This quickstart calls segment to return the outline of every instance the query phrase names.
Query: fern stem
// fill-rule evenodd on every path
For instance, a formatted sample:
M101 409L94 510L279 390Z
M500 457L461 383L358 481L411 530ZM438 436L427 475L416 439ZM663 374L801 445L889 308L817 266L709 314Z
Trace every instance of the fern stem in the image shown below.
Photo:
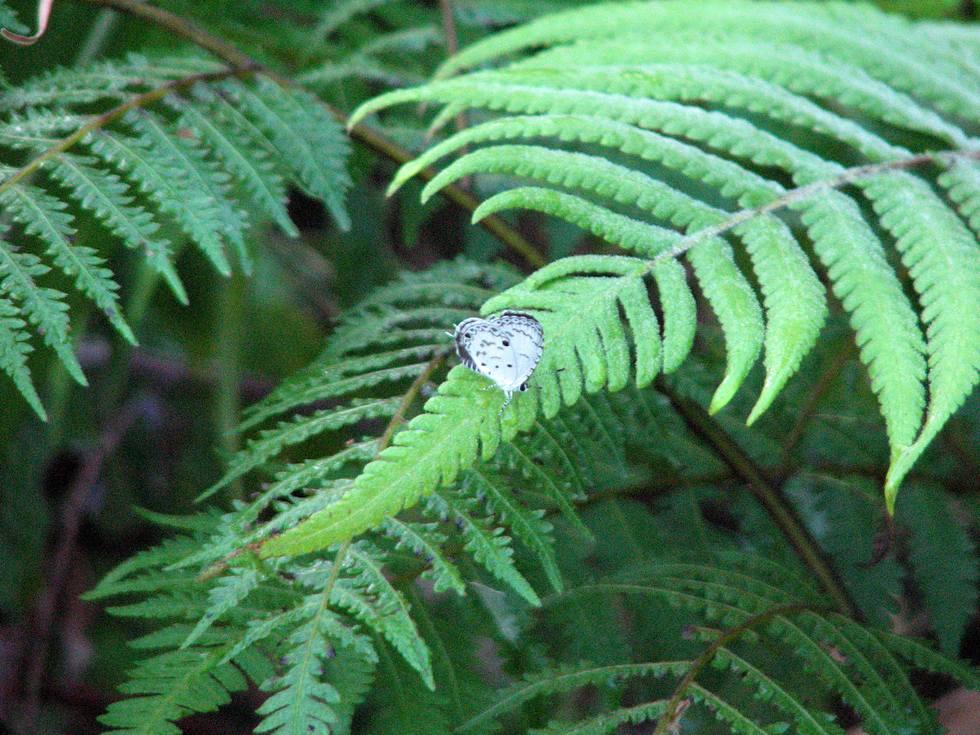
M387 448L397 427L404 421L407 410L431 376L442 364L445 359L445 355L438 355L429 361L425 368L415 380L406 392L394 415L389 422L379 442L376 455L380 455L383 450Z
M854 619L860 619L859 611L837 574L794 510L783 497L779 490L768 482L763 473L731 438L718 425L701 406L678 395L662 380L657 380L657 389L667 397L673 407L683 419L692 432L706 441L735 473L744 480L750 490L770 516L802 561L818 580L821 586L833 600L838 611Z
M405 414L433 373L442 364L445 358L442 354L431 360L423 371L413 382L406 392L394 415L389 422L382 436L379 441L375 456L379 455L390 443L396 429L404 420ZM319 615L329 604L329 600L333 589L339 577L341 567L353 542L353 538L349 538L343 542L338 550L328 579L324 588Z
M238 69L262 73L284 87L302 88L298 83L269 69L248 55L182 17L138 0L81 0L89 4L115 9L154 24L188 40ZM535 268L543 267L547 261L524 237L497 215L491 215L480 221L481 226ZM363 123L349 128L351 137L398 164L405 164L414 158L413 154ZM442 188L443 196L472 213L479 205L479 200L455 185ZM320 101L339 122L347 128L347 115L326 102ZM430 167L418 174L427 182L436 176Z
M810 391L797 415L796 421L790 430L783 445L781 468L775 475L781 479L786 478L791 472L791 465L792 455L803 435L806 428L822 399L847 362L854 354L854 343L850 340L846 340L841 348L834 354Z
M173 33L186 39L236 67L258 67L257 63L246 54L219 38L210 34L189 20L141 0L82 0L86 3L109 8L126 13L167 29Z
M85 138L88 134L105 127L129 111L147 106L174 92L201 82L222 80L232 76L240 76L254 73L256 69L243 67L226 69L221 71L195 74L168 82L152 90L135 96L106 112L96 116L74 133L66 137L30 161L0 184L0 194L23 179L31 175L49 160L66 151Z
M764 624L777 617L815 610L812 606L798 603L773 607L749 618L744 622L725 631L716 638L712 642L698 658L693 661L688 671L678 684L663 714L659 720L653 735L664 735L670 725L675 723L676 719L681 713L679 709L686 692L703 669L707 666L722 647L753 628Z
M944 150L920 154L879 163L857 166L846 169L835 176L792 189L761 206L740 210L717 224L701 229L677 241L673 247L654 258L654 263L679 257L703 241L719 236L754 218L784 209L829 190L843 187L856 181L890 171L907 169L934 163L951 164L958 160L980 160L980 150Z
M438 355L427 363L425 368L409 387L379 440L375 456L379 455L390 443L395 431L400 424L404 422L407 411L431 376L443 363L446 355ZM198 581L203 582L223 573L228 567L231 560L247 552L257 553L263 544L271 538L277 537L273 535L261 541L255 541L237 549L201 572L197 577ZM352 538L344 543L337 555L334 569L338 569L351 544Z

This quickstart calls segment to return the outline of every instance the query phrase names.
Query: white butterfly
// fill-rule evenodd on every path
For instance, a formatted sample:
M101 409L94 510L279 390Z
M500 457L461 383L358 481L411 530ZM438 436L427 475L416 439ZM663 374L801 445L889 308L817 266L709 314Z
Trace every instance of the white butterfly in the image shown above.
M491 379L507 396L500 412L506 408L516 391L525 391L529 380L541 357L543 345L543 331L540 323L531 315L518 312L506 311L490 319L468 318L456 325L453 335L458 355L465 366Z

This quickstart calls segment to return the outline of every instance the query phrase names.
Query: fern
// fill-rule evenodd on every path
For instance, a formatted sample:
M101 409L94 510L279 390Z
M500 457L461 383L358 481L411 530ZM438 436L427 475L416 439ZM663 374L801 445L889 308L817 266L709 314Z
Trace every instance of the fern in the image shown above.
M658 476L712 471L711 461L693 450L688 430L650 388L586 395L548 420L540 418L487 461L460 472L454 482L363 535L331 563L306 554L262 561L257 558L299 524L343 503L364 467L373 461L413 392L422 390L446 353L448 338L437 326L457 320L519 277L506 268L455 261L403 276L349 312L318 359L249 410L245 431L253 434L212 492L259 471L272 481L222 515L211 513L176 522L189 535L126 563L103 580L91 597L137 596L140 601L112 608L113 613L180 624L158 640L178 651L209 650L209 659L174 659L174 665L192 678L230 664L246 651L274 659L276 672L251 680L270 696L261 707L262 732L345 732L356 706L364 706L374 731L411 730L424 721L434 731L483 732L523 710L548 717L524 720L528 731L552 721L543 732L609 731L622 722L714 718L743 733L791 721L804 733L840 735L830 704L840 697L857 713L868 732L894 733L914 722L918 732L932 732L934 721L908 680L907 666L936 669L971 686L976 673L922 644L879 636L878 631L826 610L827 599L792 569L765 557L691 544L692 512L682 493L654 515L644 504L592 503L603 488L650 481L638 462L652 462ZM872 530L868 489L837 483L812 499L791 495L841 569L846 585L878 620L897 581L895 564L859 569L871 552L853 538L871 539ZM447 646L471 657L477 645L457 622L448 636L440 632L442 607L452 610L447 621L490 618L503 646L537 640L531 678L467 703L459 692L469 673L458 669ZM618 628L647 626L655 619L654 660L629 664ZM680 697L693 703L680 716L670 703L674 690L698 664L698 649L681 634L694 624L694 637L712 644L711 665L686 684ZM584 685L608 689L600 710L569 721L560 703ZM577 650L611 656L609 662L582 667L577 659L548 657L551 639L580 639L583 624L590 630L589 640L554 647L566 656ZM676 389L707 399L714 374L690 362ZM383 404L389 408L377 418L352 424L342 417L354 407ZM276 417L327 399L328 407L266 428ZM821 533L831 512L837 515L830 529L858 527L839 538ZM417 578L430 579L433 591L454 593L430 598L413 586ZM590 552L599 561L595 577L579 559ZM780 455L757 437L761 460ZM328 450L300 462L311 442ZM626 707L626 691L649 698ZM850 504L830 491L854 493ZM811 482L802 474L789 488Z
M622 247L643 248L644 261L608 258L601 267L576 258L551 264L517 289L484 305L484 314L503 308L524 308L544 317L549 345L537 376L545 416L557 411L555 383L561 382L563 399L573 402L579 391L622 388L626 354L610 320L580 325L574 336L560 326L564 315L597 312L616 273L625 283L674 255L686 255L727 336L729 368L711 404L718 411L733 397L755 359L763 329L753 295L718 235L733 234L745 243L766 304L766 385L749 419L757 420L814 344L824 313L821 290L790 229L775 217L783 207L798 209L834 292L848 313L887 426L893 456L885 494L890 511L901 479L976 384L980 357L974 314L980 313L980 251L962 218L921 178L899 170L918 161L934 161L957 172L975 171L973 141L955 117L971 118L975 93L963 69L948 77L957 55L942 41L930 47L903 25L872 11L813 4L811 25L778 5L708 3L697 21L680 6L626 6L568 11L486 39L446 62L439 77L538 45L547 50L499 70L483 71L386 94L361 106L350 122L395 104L414 101L442 103L434 128L466 109L481 108L525 115L499 118L452 136L404 167L394 180L393 189L437 158L473 145L517 138L545 139L539 146L500 144L468 151L427 185L423 198L460 177L482 173L505 174L550 184L554 188L520 187L492 196L473 217L522 206L565 218ZM610 149L658 163L736 203L742 210L717 209L632 168L592 155L555 148L562 142ZM905 294L877 233L865 221L855 200L833 188L852 181L871 204L909 271L921 308L921 318ZM381 468L369 468L353 499L366 519L391 512L419 496L418 478L396 476L389 460L384 480L404 483L404 496L380 504L368 478ZM917 158L847 113L851 110L875 119L879 128L913 130L959 150ZM843 18L851 29L872 23L886 26L889 43L921 53L928 62L914 67L884 44L873 53L869 37L835 25ZM701 34L706 22L723 34L717 44L650 43L661 34ZM959 203L972 201L972 183L945 173L934 180ZM328 512L314 523L327 539L340 539L362 527L361 521L333 527ZM640 356L633 368L641 384L659 369L654 351ZM625 316L638 344L649 343L654 323ZM442 471L475 457L473 448L450 447ZM594 359L598 348L610 364L581 367L566 339ZM785 169L799 188L788 191L761 167ZM816 135L808 148L779 136L794 128ZM830 139L846 147L850 169L825 153ZM431 407L448 421L460 403L443 401ZM420 440L402 455L416 460L431 450ZM845 110L833 113L810 99L834 98ZM473 422L468 435L485 434L484 452L497 441ZM656 229L656 221L687 231L687 238ZM765 36L770 46L756 52L757 36ZM697 107L704 99L718 106L717 112ZM512 429L504 425L500 438L506 441ZM869 161L867 171L849 162Z
M464 111L475 124L435 142L396 174L390 191L449 155L459 156L428 180L422 199L464 177L493 192L474 212L474 220L522 207L565 220L623 250L565 256L529 274L460 259L402 275L344 312L317 358L244 413L238 450L201 500L244 486L225 508L184 518L151 517L179 535L112 570L88 597L119 600L109 611L156 627L138 646L163 650L139 665L104 721L122 732L174 733L181 717L218 708L246 685L262 693L260 733L611 733L630 723L660 733L684 730L842 735L842 711L871 735L938 732L938 724L911 672L930 669L944 682L977 688L977 672L952 658L976 598L970 545L941 492L917 476L899 504L899 521L912 529L896 556L871 567L877 478L885 476L887 509L913 463L926 475L943 463L922 453L975 387L980 359L980 257L976 245L976 70L958 37L845 4L708 3L695 15L681 3L598 6L551 16L487 38L450 59L431 83L382 95L355 112L354 122L399 103L437 104L432 133ZM246 228L252 219L275 221L290 232L284 192L291 183L324 200L337 223L344 224L345 147L336 124L312 96L249 71L227 79L224 71L187 57L153 65L133 58L80 73L66 103L57 98L73 73L59 72L22 86L8 101L4 145L30 157L75 134L82 151L59 149L1 192L22 192L52 217L46 230L25 217L13 220L95 302L115 292L101 252L80 250L51 182L131 249L146 248L151 265L182 293L170 254L177 233L196 243L219 271L248 263ZM428 48L433 33L402 22L397 3L351 0L324 9L310 2L304 29L287 25L279 39L329 38L338 49L310 51L300 77L327 95L362 80L402 84L416 77L412 63L391 69L392 50ZM545 349L528 390L507 407L489 380L453 362L451 324L508 309L530 312L544 325ZM0 293L1 364L39 408L28 370L24 321L68 331L63 296L35 285L51 266L11 249L15 280ZM942 649L883 630L902 588L917 591ZM164 105L139 104L81 136L89 107L131 101L134 95L162 94ZM485 25L538 13L513 2L495 9L470 0L457 17ZM927 571L959 571L945 601ZM877 400L886 432L871 431L861 422ZM200 20L231 28L237 21L201 7ZM957 542L948 562L935 557L947 535Z
M727 621L728 631L699 627L696 637L712 643L698 658L597 666L563 665L533 673L522 682L500 692L496 702L459 727L464 732L492 719L496 721L538 697L566 693L590 684L626 692L625 682L649 676L679 680L670 697L658 683L643 690L662 693L643 709L613 710L572 724L552 723L544 732L611 732L618 722L660 720L658 732L680 718L689 719L699 707L737 732L762 733L789 718L801 732L826 734L843 732L832 716L813 708L826 694L843 696L859 713L867 732L903 732L916 721L915 732L935 732L935 723L909 688L906 669L900 667L873 633L851 621L816 611L811 602L794 605L780 604L795 594L771 584L771 577L760 578L745 574L732 575L727 568L709 563L698 570L690 565L653 565L631 569L628 584L616 579L575 589L549 603L557 609L567 603L566 596L637 595L657 599L683 609L682 616L704 616L710 621ZM749 659L784 651L811 675L804 679L795 678L787 668L782 671L785 681L759 668ZM745 713L753 699L769 711L769 727ZM697 705L690 711L677 706L685 699ZM620 714L632 711L637 720L621 719ZM692 571L704 579L703 583L689 576ZM737 681L725 682L729 673Z
M154 62L134 55L121 62L101 62L87 69L66 69L47 73L4 95L0 139L4 161L0 205L20 232L5 232L0 254L4 263L2 293L22 309L24 326L8 320L5 328L23 336L26 322L34 327L76 381L86 383L72 349L72 327L64 291L44 285L53 267L65 273L79 293L93 302L126 341L137 341L121 310L117 283L105 260L111 248L76 242L80 227L71 200L102 223L108 238L140 253L184 304L188 296L175 268L174 244L162 234L171 221L206 254L220 274L230 275L232 250L246 272L252 267L244 236L250 220L245 209L278 223L289 235L297 234L285 211L285 181L294 182L324 201L341 228L349 224L342 200L350 181L346 171L347 143L333 118L316 99L299 89L285 89L255 73L249 81L232 81L233 73L204 60L184 58ZM24 339L18 336L4 352L4 368L40 416L43 412L22 363ZM42 245L44 257L32 249Z

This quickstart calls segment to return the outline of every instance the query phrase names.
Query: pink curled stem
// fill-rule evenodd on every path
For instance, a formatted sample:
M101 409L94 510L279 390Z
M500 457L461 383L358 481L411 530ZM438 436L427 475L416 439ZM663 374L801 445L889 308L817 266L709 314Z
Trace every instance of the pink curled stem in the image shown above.
M53 0L39 0L37 13L38 25L37 31L34 35L26 36L15 33L5 28L0 29L0 34L6 39L16 44L23 46L30 46L37 42L45 33L53 4Z

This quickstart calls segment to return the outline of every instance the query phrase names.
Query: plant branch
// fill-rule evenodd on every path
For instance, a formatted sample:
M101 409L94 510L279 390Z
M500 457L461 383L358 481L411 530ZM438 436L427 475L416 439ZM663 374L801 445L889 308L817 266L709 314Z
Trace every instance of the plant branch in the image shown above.
M194 23L180 16L141 0L81 0L88 4L109 8L125 13L166 29L172 33L188 40L217 57L236 67L246 67L253 66L265 69L249 56L220 38L209 33Z
M783 497L780 491L767 480L762 471L724 431L700 405L675 393L663 380L659 378L656 388L665 395L691 431L704 440L745 483L789 542L802 561L818 580L821 586L833 600L839 612L855 619L859 619L859 611L831 564L825 559L818 545L794 510Z
M97 443L83 457L80 469L71 483L61 514L61 527L58 537L58 543L50 562L47 582L35 605L26 660L24 666L24 702L20 722L24 733L35 732L39 702L52 632L59 613L59 605L74 559L78 537L91 493L99 478L106 461L120 444L124 436L137 420L149 410L146 399L133 399L119 410L105 426Z
M452 57L458 52L459 44L453 15L452 0L439 0L441 16L446 45L447 56ZM461 111L455 116L455 122L457 130L462 130L467 126L466 115Z
M431 376L445 361L445 355L438 355L431 359L424 369L407 390L379 440L374 456L380 455L382 451L388 447L393 437L395 430L404 422L407 411ZM229 562L247 552L257 553L265 541L275 536L270 537L249 543L229 553L219 561L214 563L199 574L197 579L202 582L212 578L224 572L229 567ZM352 541L348 540L340 549L343 553L338 553L335 564L339 567Z
M784 478L788 475L791 464L792 456L806 429L822 399L840 373L844 366L854 353L854 343L850 340L846 340L842 347L836 351L809 392L783 445L781 468L775 475L780 478Z
M285 87L302 88L298 83L269 69L243 52L182 17L138 0L80 0L89 4L111 8L131 15L166 29L172 33L188 40L236 68L258 71ZM523 236L496 214L481 220L481 226L535 268L541 268L547 261ZM369 126L359 124L349 129L351 137L385 157L401 165L413 159L414 155ZM446 186L441 192L447 199L471 212L477 208L479 200L457 186ZM347 128L347 115L326 102L320 101L341 125ZM430 167L418 174L427 182L437 174Z
M946 150L914 155L899 159L845 169L836 176L790 190L762 206L740 210L721 222L697 231L680 239L674 246L655 257L653 263L680 256L701 242L723 234L756 217L789 207L818 194L845 186L859 180L891 171L907 169L934 163L951 164L961 160L980 160L980 150Z
M804 604L790 604L773 607L751 617L739 625L722 632L691 665L690 669L677 685L664 713L659 720L653 735L663 735L674 722L680 713L680 707L686 691L703 669L707 666L722 647L753 628L763 625L774 618L806 611L814 611L815 607Z
M195 74L168 82L152 90L135 96L106 112L95 116L91 120L76 131L31 160L0 184L0 193L37 171L44 163L69 149L82 140L85 136L110 124L129 111L147 106L174 92L204 81L215 81L234 76L244 76L255 72L256 68L230 68L222 71Z

